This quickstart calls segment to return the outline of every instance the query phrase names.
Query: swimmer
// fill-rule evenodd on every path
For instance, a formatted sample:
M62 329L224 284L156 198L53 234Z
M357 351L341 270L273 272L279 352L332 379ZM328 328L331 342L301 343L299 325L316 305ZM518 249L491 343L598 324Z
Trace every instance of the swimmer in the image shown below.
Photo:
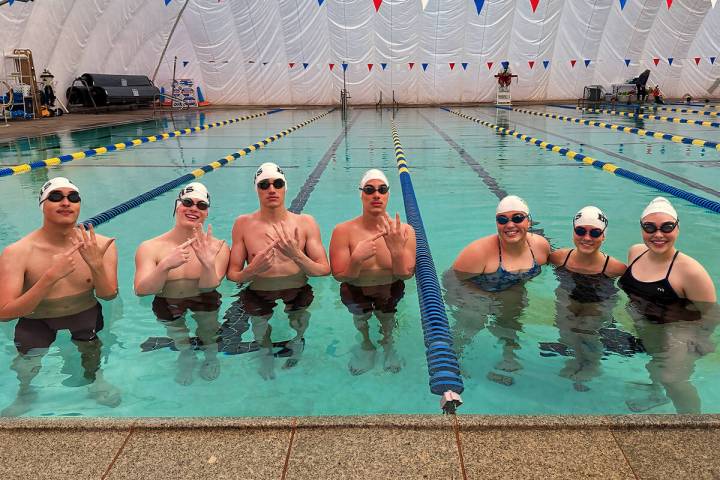
M600 250L605 239L609 220L599 208L589 205L580 210L573 218L573 241L576 247L572 249L565 248L554 251L549 258L549 262L556 267L555 272L560 284L556 291L556 323L560 332L560 341L573 349L574 353L559 374L573 380L575 389L579 391L590 390L585 383L600 374L600 361L603 355L603 346L599 330L612 324L612 309L615 304L617 290L614 279L623 274L626 269L626 265Z
M643 244L632 245L628 253L629 266L620 279L619 285L628 295L630 312L634 318L639 335L651 359L647 366L654 388L662 385L679 413L700 413L700 399L696 389L690 382L695 360L715 349L709 338L715 322L711 320L710 312L716 309L716 291L712 280L703 266L693 258L678 251L675 246L680 230L678 214L669 201L662 197L656 197L643 211L640 222ZM628 402L629 407L635 411L645 410L644 406ZM656 400L660 397L654 394Z
M179 352L176 382L184 386L192 383L196 357L190 341L185 315L189 309L197 324L197 335L202 343L204 359L199 372L201 378L208 381L216 379L220 373L220 364L217 358L218 348L218 311L221 305L221 295L216 289L224 277L229 259L230 251L225 242L213 237L210 224L204 232L203 225L208 217L210 205L210 196L205 186L197 181L183 187L174 203L175 225L170 231L140 244L135 257L136 269L134 283L135 292L138 296L155 295L152 305L153 313L164 326Z
M401 371L402 363L394 347L392 332L396 325L395 313L397 305L404 295L404 281L414 276L416 239L414 230L407 224L401 222L398 214L392 219L386 212L389 196L389 183L384 173L376 169L366 171L359 185L362 215L335 226L330 243L330 258L333 275L340 283L340 295L343 302L353 316L355 326L362 335L362 343L355 351L349 365L350 372L354 375L359 375L371 369L374 365L375 347L370 339L368 321L374 313L380 324L382 336L380 343L384 351L384 370L395 373Z
M20 384L16 400L0 413L4 416L15 416L28 412L37 393L31 388L31 381L40 371L41 361L60 330L69 330L73 341L80 353L85 378L88 383L89 395L101 404L112 407L119 405L121 398L120 392L105 380L100 369L101 349L102 343L96 334L103 328L102 308L97 299L110 300L117 296L117 250L113 239L95 233L93 226L76 225L80 213L81 199L79 188L64 177L56 177L45 183L40 190L39 204L43 217L42 226L18 241L6 247L0 256L0 320L5 321L20 318L15 327L15 343L18 353L10 368L16 371Z
M531 225L529 206L522 198L511 194L501 200L496 209L497 233L476 240L462 250L453 264L452 268L457 279L477 288L488 296L493 304L501 303L503 308L493 307L489 312L505 311L511 315L502 314L494 315L496 321L487 327L503 343L503 360L494 367L504 372L513 372L522 368L514 352L520 348L518 334L522 327L518 319L527 302L523 284L540 274L542 265L547 263L550 252L550 245L544 237L528 232ZM512 377L491 372L488 376L491 380L507 385L513 384ZM478 318L478 322L486 321Z
M300 359L304 343L303 336L309 325L310 314L307 310L314 298L312 287L308 283L308 277L325 276L331 272L318 226L314 218L306 214L296 214L288 211L285 205L287 183L284 173L276 164L268 162L261 165L255 173L254 183L261 207L256 212L239 216L235 221L232 232L232 246L227 278L239 284L249 284L240 292L238 302L242 303L243 311L250 315L253 332L256 340L260 345L260 375L268 380L275 377L274 371L270 321L278 300L283 300L290 324L297 334L286 346L293 352L285 363L284 368L294 367Z

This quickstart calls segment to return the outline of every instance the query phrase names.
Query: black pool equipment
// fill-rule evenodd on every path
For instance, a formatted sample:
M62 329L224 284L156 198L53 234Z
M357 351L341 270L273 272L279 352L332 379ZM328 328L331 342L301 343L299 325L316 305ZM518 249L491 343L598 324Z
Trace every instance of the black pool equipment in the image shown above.
M137 75L119 75L86 73L75 79L66 93L70 105L81 105L85 107L103 107L121 105L150 105L160 94L159 90L147 76Z

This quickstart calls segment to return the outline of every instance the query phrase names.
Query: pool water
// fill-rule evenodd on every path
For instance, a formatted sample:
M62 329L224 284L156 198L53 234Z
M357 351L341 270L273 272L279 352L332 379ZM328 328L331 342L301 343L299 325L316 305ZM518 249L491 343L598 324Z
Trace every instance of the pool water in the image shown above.
M235 416L356 415L386 413L438 413L440 399L430 393L415 281L409 279L399 309L394 339L404 367L397 373L384 371L382 347L377 350L374 369L361 375L351 375L347 365L361 342L351 316L339 299L339 284L330 277L310 279L315 295L302 358L294 368L283 368L285 358L275 358L275 379L264 380L258 372L261 363L255 352L220 355L220 377L209 382L199 376L201 352L189 386L176 383L178 352L165 347L147 351L140 347L149 339L168 335L151 311L151 299L133 295L134 253L139 244L172 228L173 190L100 226L98 232L118 239L120 295L115 301L103 303L106 327L102 332L102 376L122 396L118 406L101 405L89 393L82 376L79 354L67 331L60 332L33 382L35 393L20 414L32 416ZM446 272L461 249L474 239L495 232L494 211L500 191L521 195L530 205L535 223L555 248L571 246L571 218L578 209L591 203L603 209L610 219L604 251L624 261L628 247L641 241L637 221L644 206L661 192L574 161L435 108L398 110L394 118L404 147L437 271ZM465 385L463 413L487 414L632 414L628 405L645 401L653 392L646 366L652 357L631 345L638 332L626 309L627 298L620 292L609 307L612 320L604 323L603 338L583 338L594 356L591 374L580 382L568 375L579 362L562 321L558 321L557 279L551 267L544 267L541 275L527 284L524 304L510 320L478 315L468 328L459 328L456 307L448 308L448 319L462 340L461 362ZM252 179L256 166L271 160L284 168L288 182L288 207L316 166L325 157L329 161L302 210L317 218L326 248L334 225L361 213L357 184L367 168L383 168L392 183L388 211L404 214L390 131L391 111L352 109L346 125L336 111L200 179L214 198L209 219L217 236L229 242L233 219L258 207ZM227 126L72 162L59 167L1 179L0 249L41 225L41 214L35 207L39 188L50 176L67 176L83 191L82 220L325 111L289 110ZM462 113L560 145L718 201L720 152L712 150L491 108L459 108ZM138 123L24 139L0 146L1 166L24 163L157 133L247 115L245 110L215 110ZM682 220L678 249L701 261L717 284L719 273L717 215L680 199L671 198ZM720 413L720 354L712 350L720 332L713 332L707 353L695 362L690 382L699 393L703 413ZM0 409L14 402L18 383L10 367L16 354L13 338L14 321L0 324ZM643 128L716 141L720 140L717 129L643 120ZM280 307L271 321L274 342L295 336ZM504 338L512 338L513 372L496 369L503 353ZM219 289L223 297L220 322L238 288L226 280ZM637 121L619 116L585 114L583 118L597 118L617 124L638 126ZM579 117L583 114L554 106L526 108ZM675 413L673 402L657 402L651 413ZM380 337L378 322L372 319L371 335L375 344ZM253 341L251 329L237 341ZM188 318L191 335L195 336L195 321Z

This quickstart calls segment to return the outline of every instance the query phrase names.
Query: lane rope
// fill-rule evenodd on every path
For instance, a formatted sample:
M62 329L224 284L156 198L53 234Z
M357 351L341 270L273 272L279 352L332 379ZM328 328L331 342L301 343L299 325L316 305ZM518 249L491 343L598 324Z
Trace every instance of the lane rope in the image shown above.
M684 124L701 126L705 127L720 128L720 122L715 122L689 119L681 117L675 117L655 115L632 112L632 111L607 110L603 109L579 108L578 106L577 110L591 113L624 116L634 118L657 120L679 124Z
M145 136L127 141L89 149L86 150L38 161L0 169L0 178L5 177L23 174L36 169L52 167L76 160L102 155L110 152L124 150L143 144L165 140L165 139L188 135L214 128L218 128L235 123L268 115L282 111L282 108L269 111L235 118L198 126L158 134L150 136Z
M92 217L82 222L84 224L91 224L96 227L123 213L184 184L191 182L204 175L231 163L235 160L263 147L331 113L335 108L264 139L226 156L216 161L194 170L176 179L154 188L108 210Z
M453 342L438 279L412 182L407 161L394 120L391 127L395 155L402 191L407 221L415 231L417 240L416 253L416 269L415 273L429 376L430 389L432 393L444 396L443 409L452 409L461 403L459 395L464 389L459 363L453 347ZM446 402L449 398L450 405Z
M497 108L509 110L515 112L543 117L590 126L602 127L607 129L619 131L625 133L672 141L672 142L704 147L713 148L720 151L720 144L716 142L677 135L632 127L627 127L615 124L566 116L516 108L498 107Z
M507 129L462 113L442 107L442 109L460 117L467 119L492 129L502 134L514 137L539 147L559 154L566 157L609 173L626 178L685 200L716 213L720 213L720 203L694 194L684 190L622 168L608 162L604 162L566 148L554 145L545 141L520 133L514 130Z

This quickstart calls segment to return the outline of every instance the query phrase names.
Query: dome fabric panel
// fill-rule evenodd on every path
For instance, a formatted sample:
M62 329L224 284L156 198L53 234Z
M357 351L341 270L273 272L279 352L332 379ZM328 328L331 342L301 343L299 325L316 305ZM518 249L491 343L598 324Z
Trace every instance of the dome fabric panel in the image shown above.
M352 104L374 104L380 99L412 104L429 104L494 101L497 83L495 76L504 60L519 78L512 83L513 99L538 101L579 98L585 85L622 83L649 67L651 85L658 84L666 95L674 98L688 93L699 99L709 95L707 90L720 76L720 67L708 59L720 56L720 8L712 8L710 0L675 0L669 8L666 2L602 0L516 0L386 0L377 4L372 0L186 0L161 0L25 1L0 5L0 44L6 54L17 48L32 49L37 71L47 68L54 74L61 100L72 80L83 73L140 74L152 77L157 68L156 84L170 91L174 59L177 55L176 78L192 78L210 103L234 105L337 105L344 72Z

